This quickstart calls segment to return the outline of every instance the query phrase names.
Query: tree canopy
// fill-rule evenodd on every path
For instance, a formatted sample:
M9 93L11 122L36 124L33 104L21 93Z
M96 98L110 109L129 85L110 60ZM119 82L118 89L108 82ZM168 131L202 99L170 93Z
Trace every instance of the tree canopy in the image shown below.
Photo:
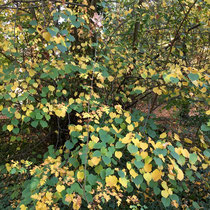
M207 195L208 188L209 142L210 121L209 98L209 0L118 0L114 1L102 0L0 0L0 100L1 126L0 173L3 181L0 182L0 208L35 209L116 209L120 208L127 209L196 209L209 207ZM171 117L163 119L158 115L161 110L170 112Z

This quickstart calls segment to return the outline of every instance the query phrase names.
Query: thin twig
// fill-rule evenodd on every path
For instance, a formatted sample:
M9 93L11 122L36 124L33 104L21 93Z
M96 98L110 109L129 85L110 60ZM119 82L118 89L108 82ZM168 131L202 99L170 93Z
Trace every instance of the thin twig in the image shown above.
M168 61L172 51L172 49L175 43L179 36L179 32L181 29L191 10L196 3L198 1L196 0L194 2L190 7L185 15L178 28L176 32L173 40L171 41L170 46L169 52L167 56L165 64L166 62L166 65Z

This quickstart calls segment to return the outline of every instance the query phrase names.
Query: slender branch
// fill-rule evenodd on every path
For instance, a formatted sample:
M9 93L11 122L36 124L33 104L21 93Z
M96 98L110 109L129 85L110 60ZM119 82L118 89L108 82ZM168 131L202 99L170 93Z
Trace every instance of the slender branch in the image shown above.
M0 55L1 53L4 57L13 62L14 61L16 60L12 57L13 56L7 55L5 54L1 48L0 49Z
M85 158L84 175L84 180L83 189L83 193L86 199L86 202L89 203L86 196L86 189L85 191L87 180L87 176L86 171L87 173L87 168L88 152L89 151L88 147L90 136L90 116L89 118L90 110L90 102L92 97L93 91L93 86L94 76L95 66L97 54L97 47L95 50L94 63L92 75L91 80L91 85L90 89L91 87L90 97L88 101L88 117L87 130L88 134L87 134L86 151ZM97 35L96 36L96 42L98 42Z
M48 0L55 3L59 3L64 4L75 6L88 7L89 7L89 5L78 3L68 2L64 2L56 0ZM14 2L25 3L40 3L40 1L38 0L31 0L27 1L21 0L14 0ZM48 2L47 0L46 2Z
M170 55L172 51L172 49L175 43L179 36L179 32L181 29L189 14L191 10L194 6L196 4L197 0L194 1L194 2L190 7L185 15L178 28L175 34L175 36L173 40L171 41L170 46L169 52L166 59L166 63L168 62Z

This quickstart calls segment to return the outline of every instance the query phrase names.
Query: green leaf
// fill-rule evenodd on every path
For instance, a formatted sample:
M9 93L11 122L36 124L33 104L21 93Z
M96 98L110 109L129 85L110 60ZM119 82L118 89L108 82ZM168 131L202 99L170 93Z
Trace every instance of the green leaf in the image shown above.
M136 176L134 180L133 178L133 182L138 186L142 184L143 180L143 176L142 175L138 175L137 178Z
M129 144L127 147L128 151L132 154L138 152L138 147L134 146L136 145Z
M32 121L31 123L32 127L36 128L38 124L38 123L37 119L36 121Z
M17 126L19 122L17 119L14 119L11 121L12 125Z
M170 194L170 199L172 200L176 200L179 204L179 198L176 194L172 194L171 196Z
M207 157L209 158L210 156L210 149L206 149L203 154Z
M47 181L47 184L51 186L55 186L58 182L58 178L57 177L53 177Z
M65 143L66 148L69 150L71 150L74 146L75 145L71 142L69 141L71 140L67 140Z
M135 166L139 169L144 167L144 163L140 160L139 161L135 160L134 163Z
M193 203L192 203L194 208L196 209L200 209L200 207L197 202L193 201Z
M163 163L161 159L156 157L154 157L155 162L158 166L162 166Z
M77 28L81 27L80 26L80 22L76 21L72 21L72 24Z
M201 129L203 131L209 131L210 129L210 127L204 124L202 124Z
M115 146L116 149L119 149L124 147L126 145L124 144L120 141L118 141Z
M199 79L199 75L197 74L189 73L191 74L188 74L189 79L192 81L198 80Z
M40 113L39 111L36 115L36 119L41 120L43 117L44 116L40 114Z
M197 160L197 154L195 153L191 154L190 154L189 158L189 162L192 164L195 164Z
M152 138L155 138L156 134L156 132L150 129L147 130L148 135Z
M13 133L17 135L19 133L20 129L18 128L14 128L12 131Z
M58 44L57 47L62 53L66 52L67 50L68 49L64 46L60 44Z
M45 128L49 125L48 124L46 121L42 120L41 119L40 123L43 128Z
M155 187L153 188L155 195L159 195L161 191L159 187Z
M29 24L33 26L36 26L37 25L37 21L36 20L32 20L32 22L31 20Z
M59 31L60 30L56 27L52 27L54 28L47 28L48 31L52 37L57 35L57 34Z
M67 39L68 38L70 42L74 42L75 40L74 36L70 35L67 35Z
M66 192L69 194L73 194L71 193L76 192L80 194L81 195L83 195L83 191L79 184L77 183L73 183L70 188L67 188Z
M106 165L110 164L111 163L111 159L110 158L106 156L102 156L102 159Z
M119 176L123 178L124 176L125 178L125 173L121 170L119 170L118 173Z
M164 206L165 207L171 206L170 205L170 200L171 199L167 198L162 197L161 200Z
M123 121L123 119L121 118L115 118L115 122L118 124L121 124Z
M36 189L38 184L39 184L39 179L38 178L34 178L33 177L32 182L30 185L31 190L35 190Z
M178 83L179 81L179 79L178 78L170 77L171 82L174 83Z
M88 184L95 185L97 180L97 176L93 175L94 174L89 174L87 177L87 181L90 183Z

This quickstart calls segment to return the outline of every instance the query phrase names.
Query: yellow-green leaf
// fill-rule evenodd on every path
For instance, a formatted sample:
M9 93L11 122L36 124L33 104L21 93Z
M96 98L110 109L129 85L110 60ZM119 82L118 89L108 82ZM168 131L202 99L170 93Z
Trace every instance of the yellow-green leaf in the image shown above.
M111 175L107 177L106 176L105 182L106 180L106 185L110 187L113 187L117 185L118 180L116 176L112 175Z
M7 130L12 131L14 127L13 125L7 125Z
M56 189L58 192L63 192L61 191L65 190L65 186L63 185L58 185L57 184Z
M160 178L161 180L162 173L163 172L157 169L155 169L152 173L152 178L155 182L159 180Z
M122 156L122 152L118 151L117 152L116 150L115 155L119 160Z

